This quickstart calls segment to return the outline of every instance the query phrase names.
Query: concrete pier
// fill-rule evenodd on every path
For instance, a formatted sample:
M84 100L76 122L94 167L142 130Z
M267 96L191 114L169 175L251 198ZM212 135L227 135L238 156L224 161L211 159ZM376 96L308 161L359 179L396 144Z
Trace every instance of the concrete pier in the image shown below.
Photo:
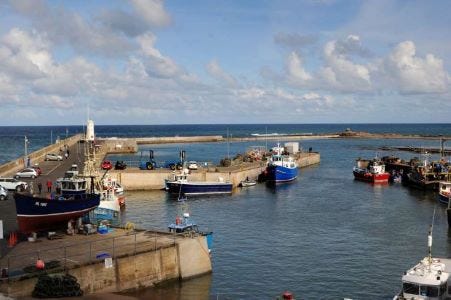
M48 240L42 237L35 243L26 242L20 243L6 256L0 260L0 268L7 268L9 277L0 278L0 292L7 296L14 297L30 296L36 284L38 274L33 267L39 257L47 264L52 263L54 267L45 271L51 274L60 274L66 272L76 277L84 294L103 292L117 292L148 287L169 280L184 279L212 272L211 262L205 237L200 235L185 235L154 231L144 231L128 232L117 228L113 232L104 236L99 234L87 236L83 235L69 236L65 235L62 240ZM105 258L111 258L112 265L108 263Z
M248 178L255 179L266 169L266 162L259 161L251 163L243 163L238 166L224 167L213 167L205 168L201 167L197 170L190 171L189 180L196 181L219 181L221 178L232 183L234 188L238 186L240 182ZM158 190L164 188L164 181L170 177L175 172L168 169L142 170L135 168L128 168L125 170L111 170L109 173L112 177L117 179L125 189L129 191L134 190ZM302 168L320 163L320 154L315 152L310 153L300 153L297 157L298 168Z

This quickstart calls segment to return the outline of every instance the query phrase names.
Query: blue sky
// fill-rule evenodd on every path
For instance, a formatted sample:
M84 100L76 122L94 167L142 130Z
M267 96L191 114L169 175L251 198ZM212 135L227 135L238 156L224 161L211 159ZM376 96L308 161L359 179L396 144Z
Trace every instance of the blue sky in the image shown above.
M0 125L73 125L85 123L88 104L93 119L98 124L301 123L398 123L449 122L451 110L450 78L451 58L451 20L449 16L451 5L450 1L394 1L390 0L356 1L321 0L287 1L165 1L158 0L78 1L11 0L0 3Z

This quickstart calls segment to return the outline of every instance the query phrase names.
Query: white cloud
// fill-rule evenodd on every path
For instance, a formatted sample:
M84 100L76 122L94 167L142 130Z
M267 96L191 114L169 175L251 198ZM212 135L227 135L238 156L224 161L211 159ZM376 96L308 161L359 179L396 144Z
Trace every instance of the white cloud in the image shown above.
M151 25L164 26L168 25L170 23L171 19L168 13L165 11L162 0L130 0L137 14L141 16L147 23Z
M288 80L294 84L299 85L305 85L309 82L308 81L312 80L312 76L304 69L301 58L294 52L291 52L288 57L287 62L287 72Z
M213 77L219 81L226 84L227 86L232 87L236 87L238 84L237 80L232 76L223 70L216 60L212 60L207 64L206 68L208 73Z
M39 34L35 33L31 34L22 30L17 28L13 28L1 39L0 43L0 71L6 72L17 77L22 76L26 78L37 78L43 76L43 73L47 71L49 67L52 63L51 56L48 50L49 45Z
M181 73L180 69L174 61L168 57L162 55L159 50L154 47L156 39L155 35L149 32L142 35L137 38L138 43L140 44L141 50L144 55L146 59L144 62L146 68L146 72L151 76L162 77L167 78L176 76Z
M385 60L382 67L385 74L385 82L399 89L403 93L442 93L447 91L448 86L449 76L444 68L443 61L432 54L428 54L423 58L416 56L416 49L415 44L411 41L406 41L398 44Z
M320 70L320 74L325 83L341 91L351 92L362 91L369 91L372 87L369 68L362 64L358 64L351 61L346 54L359 48L360 40L358 36L350 35L346 38L348 39L339 42L334 40L327 43L324 48L325 66ZM337 50L337 45L341 46Z

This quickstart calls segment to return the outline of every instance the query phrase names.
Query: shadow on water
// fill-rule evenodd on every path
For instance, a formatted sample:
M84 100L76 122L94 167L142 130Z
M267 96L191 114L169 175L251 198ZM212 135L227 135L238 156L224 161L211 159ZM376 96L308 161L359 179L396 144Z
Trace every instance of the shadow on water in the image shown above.
M208 274L202 276L183 281L172 281L165 284L157 285L156 287L129 293L125 295L139 299L168 300L197 300L210 299L210 292L212 280L212 274ZM219 298L223 300L227 298Z

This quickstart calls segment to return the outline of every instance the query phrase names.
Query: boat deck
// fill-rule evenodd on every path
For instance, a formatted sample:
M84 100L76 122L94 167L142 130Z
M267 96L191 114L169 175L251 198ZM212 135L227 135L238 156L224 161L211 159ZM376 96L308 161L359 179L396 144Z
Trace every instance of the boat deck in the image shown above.
M93 234L89 235L81 234L70 235L62 234L58 234L57 239L50 240L46 237L39 237L36 241L32 242L25 241L19 243L14 247L10 249L7 255L0 259L0 269L7 268L10 277L22 276L26 274L26 270L36 271L34 267L38 259L42 260L46 263L52 262L55 266L69 268L97 261L102 261L107 257L115 257L128 255L132 255L137 253L150 251L174 245L178 239L184 238L184 235L158 231L129 231L119 228L113 228L112 231L106 234Z

